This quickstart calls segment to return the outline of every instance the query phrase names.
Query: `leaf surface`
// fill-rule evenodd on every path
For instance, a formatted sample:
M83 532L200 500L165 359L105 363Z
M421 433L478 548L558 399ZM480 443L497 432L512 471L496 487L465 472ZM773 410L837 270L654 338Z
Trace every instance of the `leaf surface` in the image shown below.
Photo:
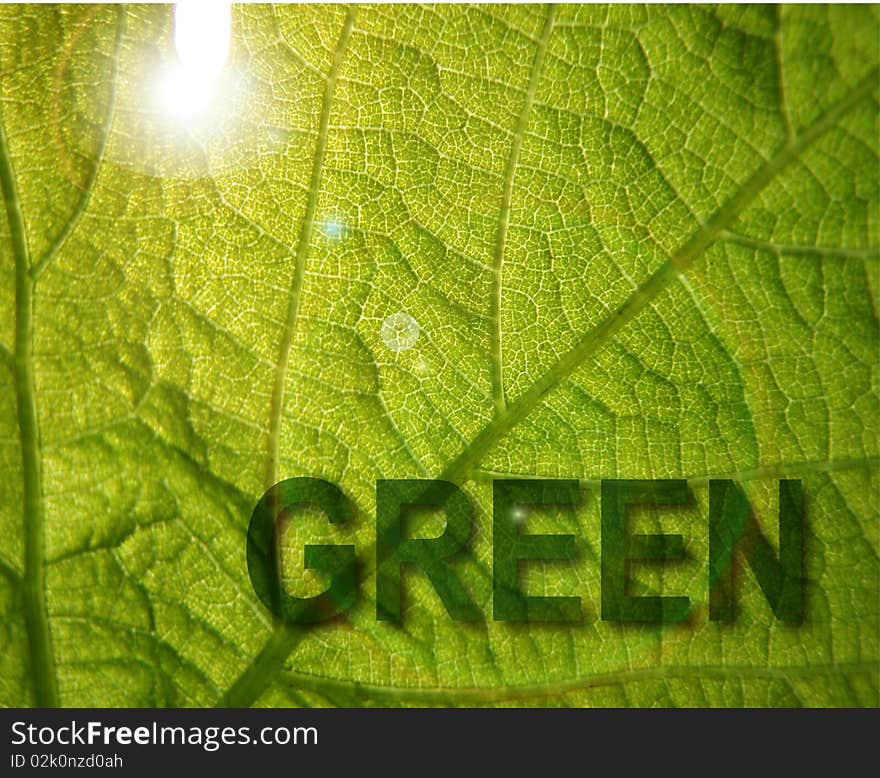
M173 53L169 6L4 6L0 11L0 174L6 216L0 226L0 704L13 705L806 705L878 705L878 190L878 23L876 7L235 6L223 103L198 127L174 123L155 98L159 74ZM252 508L268 485L294 475L337 482L358 508L354 527L324 532L318 520L302 520L286 534L291 590L314 594L321 583L298 570L303 542L355 542L366 566L359 604L344 619L306 631L275 630L247 580L244 537ZM442 477L461 483L475 509L474 557L457 568L487 618L474 626L452 621L425 578L407 574L403 625L375 621L375 480ZM777 479L800 478L806 495L806 619L796 627L778 623L747 568L739 571L736 623L708 621L708 478L739 479L767 537L776 543ZM693 612L688 623L665 628L614 624L599 619L600 478L687 478L695 500L687 508L639 513L638 531L683 533L687 560L633 569L633 593L688 594ZM491 478L580 478L584 502L575 512L531 512L527 531L576 533L580 554L574 562L529 564L523 578L530 594L582 596L583 624L511 624L491 619Z

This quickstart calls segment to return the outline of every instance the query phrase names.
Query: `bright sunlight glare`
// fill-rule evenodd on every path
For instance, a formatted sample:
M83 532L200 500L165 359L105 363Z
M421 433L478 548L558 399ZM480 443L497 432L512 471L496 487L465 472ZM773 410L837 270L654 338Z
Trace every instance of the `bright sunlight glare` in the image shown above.
M185 0L174 5L174 41L178 61L164 73L160 86L160 98L165 109L174 117L181 120L191 120L203 113L210 107L216 95L220 79L228 56L231 27L231 3L214 0Z

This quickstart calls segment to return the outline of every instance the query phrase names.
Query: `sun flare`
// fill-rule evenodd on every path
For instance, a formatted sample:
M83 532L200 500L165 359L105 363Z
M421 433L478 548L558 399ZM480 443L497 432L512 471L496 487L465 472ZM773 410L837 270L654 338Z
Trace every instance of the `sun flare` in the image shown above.
M205 114L217 100L222 75L228 58L231 27L231 3L200 0L186 0L175 5L174 14L174 41L177 61L163 73L159 86L161 104L170 115L181 121L190 121Z

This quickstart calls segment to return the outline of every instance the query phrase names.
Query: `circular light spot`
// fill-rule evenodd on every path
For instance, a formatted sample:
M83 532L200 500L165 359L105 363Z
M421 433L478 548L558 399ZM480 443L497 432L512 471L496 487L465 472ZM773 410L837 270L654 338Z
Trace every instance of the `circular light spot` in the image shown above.
M421 354L415 360L412 368L417 375L424 376L429 375L431 371L428 363Z
M418 322L411 316L403 311L399 311L387 317L381 325L380 336L387 347L393 351L400 352L412 348L418 340L420 329Z
M513 524L520 526L524 525L528 517L528 510L522 506L514 506L511 510L511 519Z
M341 219L335 216L327 218L323 223L322 226L324 234L328 239L335 240L341 239L344 235L346 230L346 225Z

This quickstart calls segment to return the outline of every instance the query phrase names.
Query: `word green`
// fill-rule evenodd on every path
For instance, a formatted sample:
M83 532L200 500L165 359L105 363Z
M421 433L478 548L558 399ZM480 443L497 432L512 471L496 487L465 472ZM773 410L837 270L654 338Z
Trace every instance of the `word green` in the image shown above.
M452 619L477 622L484 617L456 571L468 549L472 528L472 509L465 494L454 484L438 480L378 480L376 487L376 619L401 621L404 565L418 568L429 580ZM354 506L336 485L316 478L292 478L276 484L263 495L252 513L247 539L247 561L250 580L259 599L282 622L308 625L332 619L350 609L358 599L358 568L354 545L305 545L304 567L324 574L329 581L324 592L312 597L294 597L282 585L280 535L282 524L305 506L317 507L332 525L343 525L353 520ZM779 554L762 534L740 487L730 480L709 481L709 548L710 620L730 621L734 615L733 562L737 552L746 559L777 620L798 623L803 617L803 504L800 480L779 481ZM499 621L572 623L583 620L580 596L529 596L519 583L520 563L539 560L569 560L575 557L576 537L569 534L531 534L522 532L516 511L541 506L574 506L581 501L577 480L496 480L493 484L493 619ZM670 562L684 558L684 540L679 534L632 534L627 531L627 508L637 505L670 506L688 504L690 495L685 480L602 480L601 485L601 618L608 621L636 623L672 623L686 619L691 605L687 596L634 596L628 593L628 564L634 561ZM404 535L405 520L413 510L443 510L447 522L443 533L434 538L409 538Z

